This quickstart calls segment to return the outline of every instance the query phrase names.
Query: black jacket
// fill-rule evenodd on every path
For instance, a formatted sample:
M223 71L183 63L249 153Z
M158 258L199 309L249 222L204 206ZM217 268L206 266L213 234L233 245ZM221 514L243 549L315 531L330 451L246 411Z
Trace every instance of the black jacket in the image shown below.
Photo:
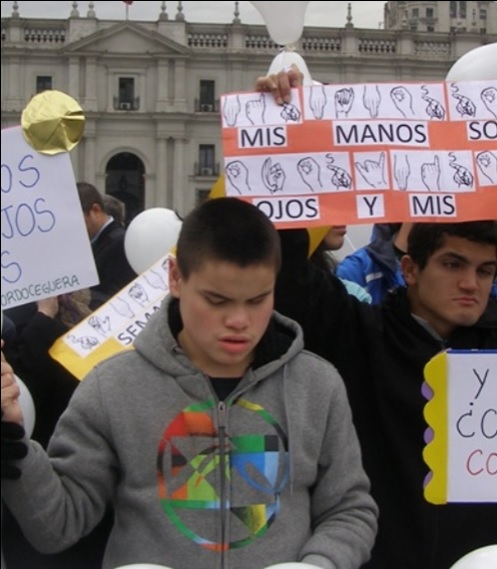
M100 283L91 288L92 295L91 308L95 309L101 305L111 297L118 292L137 276L130 265L126 257L124 245L125 233L125 229L114 220L105 228L92 245L92 249Z
M497 304L491 300L485 314L475 326L458 328L445 347L411 316L405 288L401 287L388 295L381 305L373 306L357 301L334 276L318 270L307 262L308 240L306 231L285 230L281 232L284 259L276 290L276 309L298 321L303 327L306 347L336 364L346 383L363 454L364 466L372 481L372 493L380 508L379 531L372 559L365 567L372 569L448 569L462 556L475 549L497 543L497 504L454 504L435 506L425 501L423 494L423 481L429 470L422 457L426 424L422 413L427 400L422 396L423 372L425 364L443 348L466 349L497 349Z

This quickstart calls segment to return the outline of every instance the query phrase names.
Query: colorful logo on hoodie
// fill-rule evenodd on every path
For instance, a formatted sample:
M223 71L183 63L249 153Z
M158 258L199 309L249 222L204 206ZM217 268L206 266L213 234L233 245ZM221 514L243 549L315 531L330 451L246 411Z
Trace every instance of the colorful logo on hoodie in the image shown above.
M158 472L160 496L164 511L177 528L194 542L209 550L220 551L243 547L265 534L275 519L279 510L280 496L288 481L289 470L287 437L281 427L273 417L259 405L240 399L229 409L228 429L218 429L214 420L216 416L216 404L212 401L190 406L181 412L168 426L161 440L158 456Z

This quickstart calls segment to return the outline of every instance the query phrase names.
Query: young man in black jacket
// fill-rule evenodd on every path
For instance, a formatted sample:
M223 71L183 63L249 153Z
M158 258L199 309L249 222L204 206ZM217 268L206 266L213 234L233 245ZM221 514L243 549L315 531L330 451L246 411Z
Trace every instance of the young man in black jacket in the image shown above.
M409 234L407 255L402 258L401 265L407 287L401 287L388 294L381 305L373 306L359 302L345 290L339 279L318 269L308 261L309 236L306 230L286 230L280 232L283 246L283 266L277 285L275 299L276 309L298 321L303 327L306 347L335 364L346 383L363 454L364 465L372 483L372 493L380 507L379 530L371 561L363 569L448 569L461 557L474 549L497 543L497 503L455 503L439 506L428 503L423 494L424 480L429 470L423 459L424 435L427 426L423 414L426 401L422 393L425 365L443 349L497 349L497 304L489 295L497 273L497 221L483 221L464 223L416 223ZM288 102L290 87L299 85L299 74L292 71L258 80L257 90L272 92L277 102Z

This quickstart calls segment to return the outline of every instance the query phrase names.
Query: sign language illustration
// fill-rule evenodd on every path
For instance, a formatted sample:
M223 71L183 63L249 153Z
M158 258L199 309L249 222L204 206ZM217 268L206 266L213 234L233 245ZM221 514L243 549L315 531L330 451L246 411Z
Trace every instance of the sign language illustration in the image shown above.
M377 118L381 101L381 95L379 89L377 85L365 85L363 95L363 103L364 107L368 110L371 118Z
M249 172L247 167L239 159L234 161L230 162L226 165L225 171L230 185L241 195L251 191L249 183Z
M319 86L314 86L311 88L309 100L309 105L313 114L314 118L319 120L323 119L324 111L327 101L326 93L323 85Z
M347 189L347 190L352 188L352 179L348 172L342 168L333 164L335 160L331 154L326 154L327 162L327 168L333 172L331 180L332 184L334 185L336 190Z
M266 100L264 94L261 93L257 99L247 101L245 106L246 110L246 114L247 118L252 125L258 125L265 124Z
M234 97L229 97L224 99L223 110L223 116L226 123L229 127L235 127L241 110L241 105L239 96Z
M134 311L131 308L129 304L125 300L118 296L113 298L111 304L112 308L121 316L128 318L133 318L135 315Z
M477 154L476 159L476 163L480 171L485 178L492 184L497 184L497 155L489 151L484 151Z
M481 93L481 99L485 106L492 115L497 119L497 88L493 87L486 87Z
M128 295L139 304L143 307L149 302L149 298L143 286L138 283L134 283L128 291Z
M451 84L452 92L452 97L456 99L458 102L456 106L456 110L460 115L463 119L465 116L474 117L476 113L476 106L472 100L468 97L459 93L459 89L457 85Z
M297 122L300 120L301 114L297 106L290 103L285 103L281 112L281 117L287 122Z
M411 118L415 116L415 113L413 107L413 98L411 94L406 87L402 86L398 86L391 89L390 96L396 108L397 108L404 118Z
M441 174L440 161L438 155L435 155L434 162L430 163L423 163L421 167L421 178L425 187L426 187L428 191L440 191L440 178Z
M455 170L455 173L453 178L456 183L459 187L464 186L468 188L472 188L474 179L473 175L468 168L463 165L457 163L457 158L453 152L449 152L450 161L449 162L449 166Z
M105 338L111 329L111 324L110 317L106 316L105 318L98 316L91 316L88 320L88 324L98 333Z
M286 228L332 223L354 224L369 221L472 220L483 210L497 219L497 138L497 80L452 80L439 82L423 81L335 84L308 83L292 90L292 104L277 103L270 92L242 93L223 95L234 100L232 114L239 112L235 129L223 122L223 146L226 190L229 195L246 197L267 208L271 218L279 227Z
M394 178L396 182L397 186L401 191L405 191L407 189L411 172L410 162L407 154L394 154Z
M376 189L383 188L386 186L385 173L385 153L381 152L378 161L367 159L362 163L357 161L355 164L356 169L369 186Z
M348 116L354 101L354 97L355 97L353 88L342 88L337 90L334 98L336 119L347 118Z
M168 288L164 276L162 276L154 270L150 270L144 277L148 284L152 287L158 289L167 290Z
M445 110L443 106L440 102L433 98L429 95L429 91L426 86L422 86L421 89L422 93L423 93L421 98L428 103L425 110L427 114L431 119L444 120L445 116Z
M305 184L308 186L311 191L322 188L321 175L321 169L319 165L315 159L311 157L305 157L297 162L297 170Z
M89 336L78 337L74 335L69 335L67 339L75 345L79 345L83 350L91 350L100 344L97 338Z
M271 158L267 158L264 162L262 168L262 180L266 188L272 193L282 191L286 180L286 175L280 163L279 162L273 165Z

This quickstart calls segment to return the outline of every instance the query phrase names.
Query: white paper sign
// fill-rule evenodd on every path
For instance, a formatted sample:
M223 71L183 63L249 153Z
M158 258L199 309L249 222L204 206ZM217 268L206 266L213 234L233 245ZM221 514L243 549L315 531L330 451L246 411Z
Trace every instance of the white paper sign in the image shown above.
M479 355L454 353L449 355L448 368L449 373L448 398L448 421L449 431L448 466L448 501L497 501L497 353L480 352Z
M424 413L429 427L425 435L426 446L422 455L430 469L424 491L427 501L436 504L445 504L449 502L497 502L497 350L447 350L432 358L425 368L426 383L423 387L423 391L428 400Z
M98 284L98 276L78 195L69 154L63 153L51 156L38 153L25 141L20 127L1 130L1 193L2 197L1 240L1 307L5 309Z

